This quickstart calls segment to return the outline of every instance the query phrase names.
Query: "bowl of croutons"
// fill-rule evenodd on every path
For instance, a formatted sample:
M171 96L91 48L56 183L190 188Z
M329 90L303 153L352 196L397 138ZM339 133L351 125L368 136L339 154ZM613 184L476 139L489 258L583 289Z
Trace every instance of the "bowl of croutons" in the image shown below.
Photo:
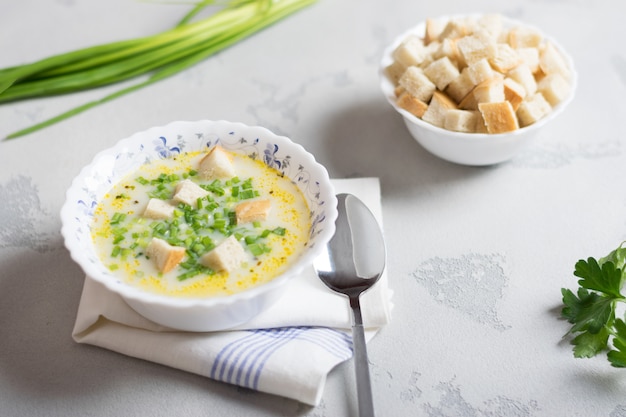
M277 301L291 280L297 279L304 268L310 268L334 233L337 214L337 199L326 169L300 145L265 128L226 121L199 120L175 122L137 133L100 152L78 175L67 192L61 215L65 243L72 257L82 268L86 276L118 296L140 315L167 328L188 331L214 331L244 324Z
M541 128L559 115L572 100L577 86L577 75L571 58L557 42L537 28L497 14L475 14L430 18L398 36L386 49L380 64L380 80L382 90L387 100L402 117L410 133L422 147L431 153L447 161L465 165L480 166L497 164L509 160L534 140Z

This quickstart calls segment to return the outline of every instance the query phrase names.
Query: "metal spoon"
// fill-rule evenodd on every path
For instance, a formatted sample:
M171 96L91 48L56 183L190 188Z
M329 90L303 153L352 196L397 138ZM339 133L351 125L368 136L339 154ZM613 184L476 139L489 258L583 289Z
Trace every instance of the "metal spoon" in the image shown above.
M353 324L352 331L359 412L360 417L374 417L374 410L364 331L360 305L360 295L378 281L385 267L386 250L382 232L375 218L365 204L352 194L338 194L338 217L336 221L336 232L328 244L326 250L314 263L314 267L319 277L330 289L348 296L353 315Z

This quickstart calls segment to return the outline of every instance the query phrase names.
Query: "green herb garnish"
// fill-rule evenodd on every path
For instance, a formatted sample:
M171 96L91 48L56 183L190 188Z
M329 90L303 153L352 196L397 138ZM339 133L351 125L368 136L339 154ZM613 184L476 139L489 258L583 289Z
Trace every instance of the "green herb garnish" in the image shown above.
M110 224L113 225L117 225L120 223L126 218L126 214L125 213L117 212L115 213L114 213L110 220Z
M272 233L273 233L280 236L284 236L286 232L286 229L282 227L278 227L274 229L273 228Z
M25 135L66 119L94 107L157 82L180 72L202 61L220 51L261 30L314 2L316 0L238 0L228 1L202 0L173 28L155 35L94 46L56 55L31 63L0 69L0 104L26 99L39 98L91 89L143 76L147 78L97 100L84 104L57 116L8 135L7 139ZM200 11L211 4L223 7L213 14L195 22L190 22Z
M113 247L111 257L123 259L142 256L152 237L157 237L166 241L172 245L186 248L186 259L178 265L181 272L177 277L181 281L200 275L211 275L216 272L200 264L199 259L217 245L212 238L223 239L217 235L226 236L234 235L254 257L271 252L271 247L267 244L270 234L284 236L286 232L285 228L263 229L262 222L255 221L248 225L237 225L235 207L244 198L243 193L249 193L252 197L259 194L255 188L252 177L242 180L237 177L227 180L214 180L207 184L198 184L210 193L207 196L197 199L194 206L179 202L174 211L172 218L160 220L152 220L137 216L128 216L124 213L116 212L110 218ZM136 182L148 187L147 193L150 197L168 200L172 197L174 188L180 179L177 175L161 174L153 178L137 177ZM225 191L236 187L241 191L236 197Z
M562 316L573 325L567 333L574 336L571 342L574 346L573 353L576 358L589 358L607 350L607 358L613 367L626 367L626 324L623 318L617 318L617 304L626 302L626 297L621 293L626 277L626 248L623 243L607 256L598 260L591 257L586 260L580 260L576 263L574 275L580 278L578 282L579 287L575 293L568 289L562 288L563 303Z

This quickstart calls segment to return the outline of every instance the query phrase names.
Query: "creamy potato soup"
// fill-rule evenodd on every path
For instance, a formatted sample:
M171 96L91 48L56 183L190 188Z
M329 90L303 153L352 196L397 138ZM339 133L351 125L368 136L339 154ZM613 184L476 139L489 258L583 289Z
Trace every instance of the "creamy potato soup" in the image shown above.
M126 281L147 291L184 297L224 296L267 282L287 269L291 260L305 248L310 226L308 206L300 191L292 181L261 161L217 147L208 152L192 152L146 164L116 184L104 197L96 209L91 232L99 256L107 267Z

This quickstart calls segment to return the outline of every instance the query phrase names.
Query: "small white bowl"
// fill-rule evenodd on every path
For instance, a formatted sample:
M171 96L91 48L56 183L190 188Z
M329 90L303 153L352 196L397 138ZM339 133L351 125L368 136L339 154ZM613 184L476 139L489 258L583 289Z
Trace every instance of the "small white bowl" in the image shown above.
M186 331L212 331L225 329L244 323L274 303L282 293L288 281L296 276L320 254L334 233L337 214L337 199L327 171L300 145L283 136L276 135L264 128L223 121L199 121L195 122L175 122L162 127L155 127L122 140L112 147L97 154L91 163L80 172L67 192L66 199L61 211L62 233L71 256L82 268L89 279L93 279L120 296L138 313L163 326ZM100 199L116 182L148 161L165 158L180 153L209 149L219 143L223 148L259 159L283 173L295 183L305 196L310 210L311 226L307 248L292 264L288 270L267 283L236 294L222 297L188 298L172 297L145 292L126 283L105 267L97 256L90 233L94 209Z
M393 108L401 115L410 133L422 147L431 153L445 160L459 164L474 166L481 166L497 164L509 160L534 140L541 129L560 114L573 99L577 85L577 75L571 56L561 47L559 43L539 30L539 32L557 48L565 59L571 71L571 88L568 96L556 106L552 110L549 114L535 123L511 132L496 134L466 133L447 130L426 122L398 106L396 100L393 84L385 74L385 68L393 62L392 53L408 36L413 34L423 38L425 33L426 22L421 22L396 38L385 50L379 68L379 75L380 85L384 95ZM532 26L503 16L502 20L505 27L521 26L533 28ZM479 14L443 16L436 19L448 20L456 18L472 17L477 18Z

